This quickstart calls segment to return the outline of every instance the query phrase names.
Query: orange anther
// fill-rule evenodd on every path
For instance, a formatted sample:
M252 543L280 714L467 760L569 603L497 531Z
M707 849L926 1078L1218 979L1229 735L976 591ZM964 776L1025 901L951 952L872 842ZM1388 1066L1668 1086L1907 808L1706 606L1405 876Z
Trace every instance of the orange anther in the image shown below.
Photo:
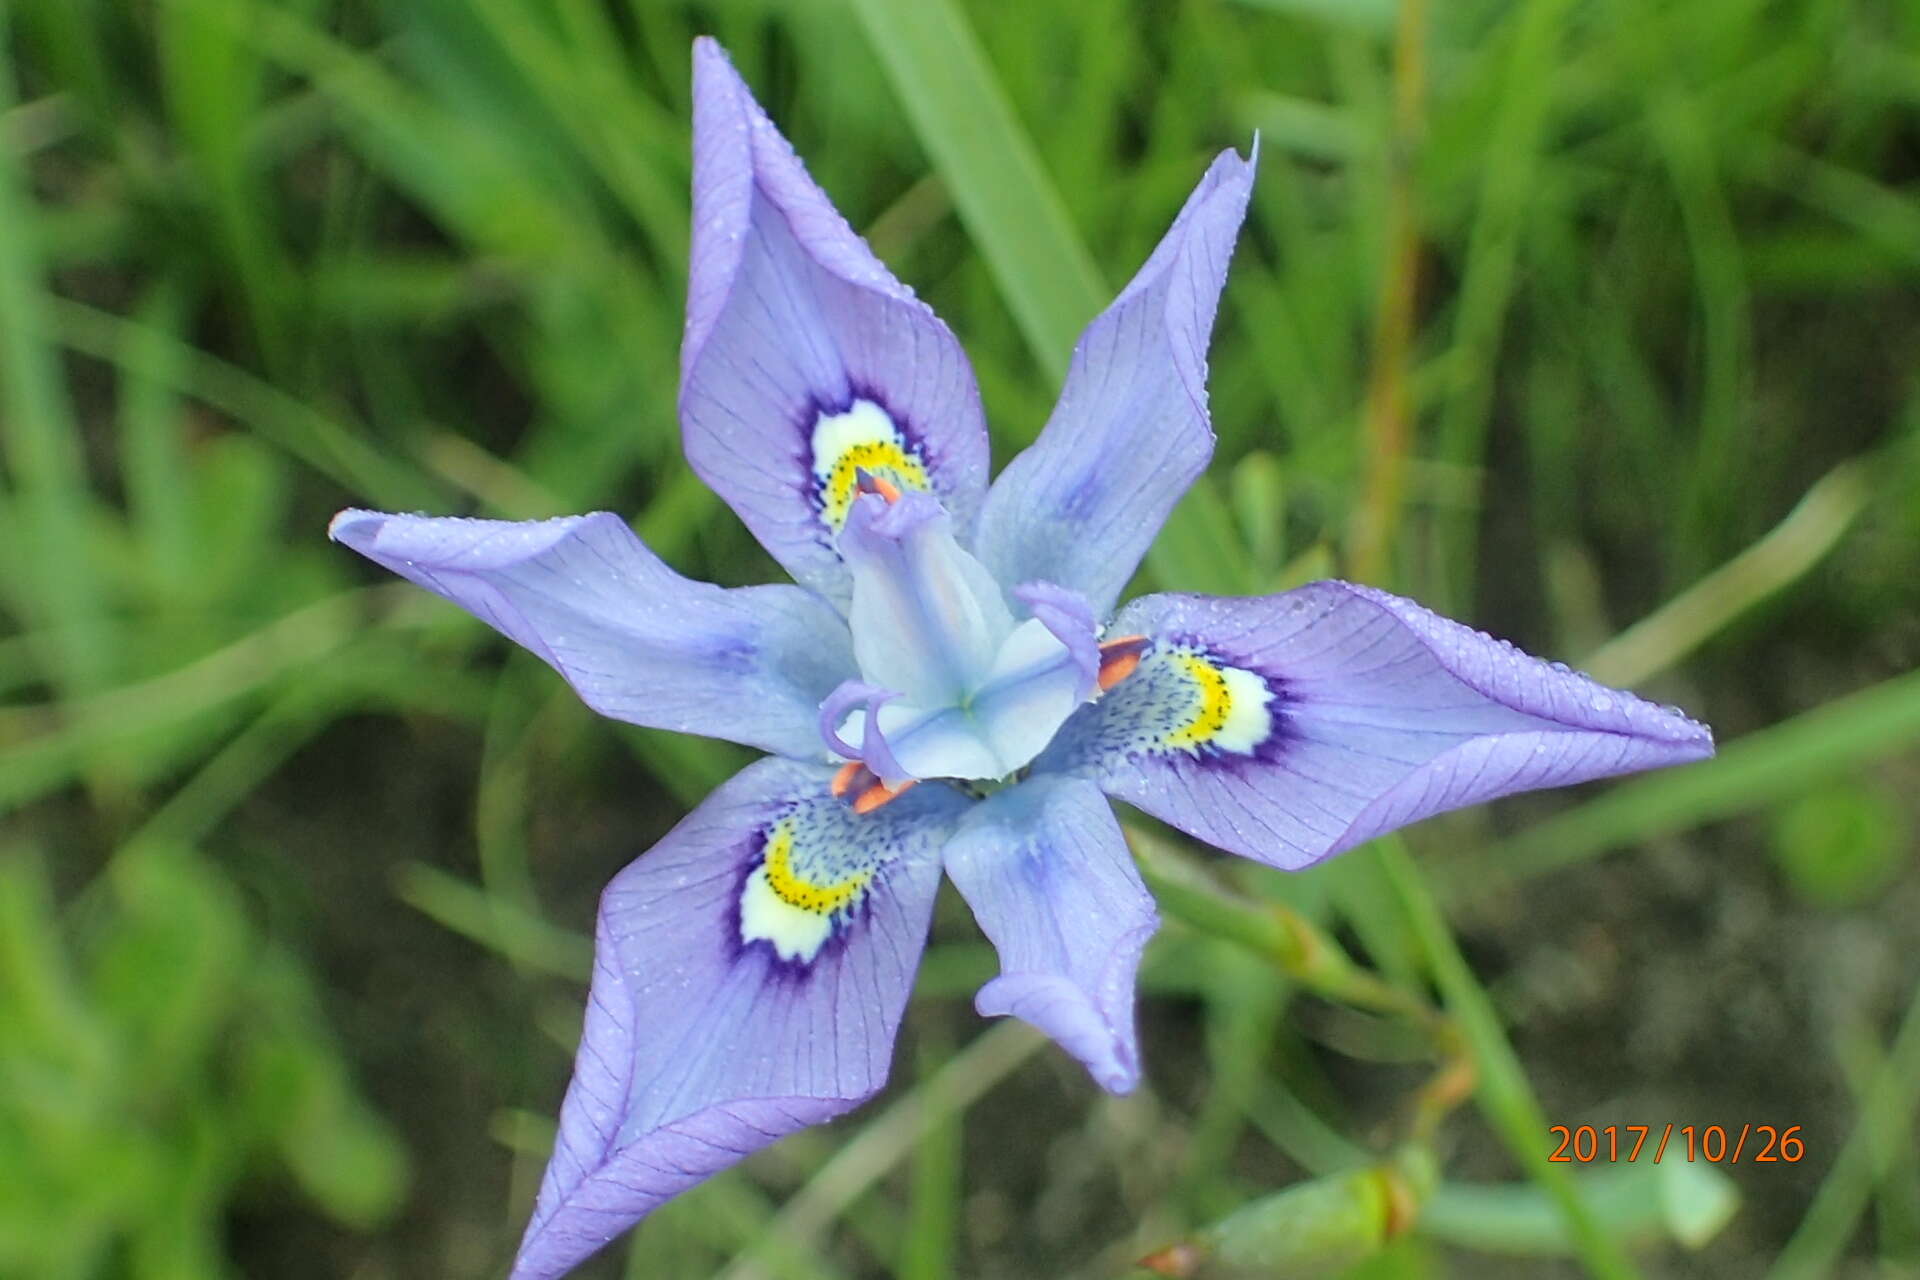
M831 794L837 798L843 797L854 787L856 779L865 767L860 761L850 761L841 767L834 776L830 785Z
M899 487L885 477L869 471L863 467L857 470L855 485L857 492L864 494L877 494L890 504L898 501L902 495Z
M1112 688L1134 672L1141 662L1141 655L1137 653L1117 655L1111 659L1102 661L1097 676L1098 687L1104 692Z
M890 788L877 780L854 800L852 807L856 814L864 815L870 813L895 799L918 784L919 779L908 779L896 787Z
M1101 660L1097 676L1098 687L1103 692L1109 690L1132 674L1139 666L1149 639L1143 635L1133 635L1105 642L1100 647Z

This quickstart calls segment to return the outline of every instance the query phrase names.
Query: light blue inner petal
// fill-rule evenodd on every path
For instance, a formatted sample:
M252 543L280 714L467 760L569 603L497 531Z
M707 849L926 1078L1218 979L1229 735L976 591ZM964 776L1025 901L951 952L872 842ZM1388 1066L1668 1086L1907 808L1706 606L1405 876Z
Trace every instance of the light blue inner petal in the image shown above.
M1018 627L997 656L992 673L972 702L973 720L1003 766L1003 775L1027 764L1052 740L1057 730L1085 699L1086 683L1081 663L1040 619L1032 619Z
M1036 619L1020 624L1007 638L979 685L958 703L932 707L891 700L878 708L876 725L900 770L914 778L1002 779L1029 763L1052 739L1058 729L1083 701L1082 665L1046 625ZM841 726L841 736L850 742L865 732L866 713L855 711ZM893 779L871 759L866 762L891 783Z
M868 682L899 692L904 703L927 708L956 705L977 687L1015 623L997 583L978 561L956 544L950 519L935 498L911 492L890 503L876 494L856 499L838 543L854 577L849 617L857 663Z
M914 777L998 778L1009 772L981 732L972 717L956 706L929 711L890 704L879 711L879 724L901 768Z
M822 731L828 747L841 755L858 738L863 762L890 787L912 778L1003 779L1033 761L1093 690L1098 660L1095 619L1079 595L1044 584L1027 584L1014 593L1036 616L1017 623L997 583L976 559L957 545L948 516L931 496L911 492L891 497L867 492L853 502L838 546L854 577L849 621L861 676L822 708ZM851 712L855 688L867 699L867 710Z

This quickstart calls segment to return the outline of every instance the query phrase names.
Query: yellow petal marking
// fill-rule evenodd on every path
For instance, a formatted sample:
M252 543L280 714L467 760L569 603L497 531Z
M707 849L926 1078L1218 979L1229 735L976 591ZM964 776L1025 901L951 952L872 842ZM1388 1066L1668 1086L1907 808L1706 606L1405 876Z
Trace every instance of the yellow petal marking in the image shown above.
M858 492L858 473L862 470L900 490L930 491L931 485L926 469L888 415L871 401L855 401L844 413L820 416L812 434L813 468L823 517L836 534L844 525L850 505Z
M808 880L794 870L792 863L793 838L791 826L783 821L770 830L766 841L764 867L767 886L774 896L790 906L822 916L831 915L855 901L872 879L872 872L858 872L838 882L827 884L818 884Z
M1168 731L1164 739L1168 746L1184 748L1199 746L1213 739L1224 728L1232 711L1233 699L1221 669L1193 653L1178 653L1174 660L1194 686L1197 704L1192 718L1186 723Z
M1193 750L1207 744L1219 750L1248 755L1267 739L1272 730L1272 717L1268 704L1273 696L1265 679L1253 671L1219 665L1190 650L1179 650L1170 655L1176 668L1189 680L1194 694L1194 708L1188 720L1166 732L1161 742L1168 747Z

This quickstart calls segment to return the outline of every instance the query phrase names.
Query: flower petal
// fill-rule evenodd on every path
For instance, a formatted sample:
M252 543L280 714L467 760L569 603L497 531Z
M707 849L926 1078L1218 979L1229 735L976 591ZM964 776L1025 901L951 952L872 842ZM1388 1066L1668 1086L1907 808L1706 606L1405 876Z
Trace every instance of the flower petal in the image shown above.
M1107 801L1094 784L1081 778L1035 777L994 795L971 810L942 855L947 871L999 953L1002 973L979 991L975 1006L982 1015L1012 1014L1042 1030L1085 1064L1097 1082L1112 1092L1128 1093L1139 1081L1133 1005L1135 978L1142 950L1159 923L1154 904L1141 881Z
M968 530L986 485L987 439L977 386L960 346L942 322L886 269L828 201L763 112L716 42L701 38L694 49L694 216L680 406L687 460L797 580L844 604L849 583L834 546L863 469L903 490L931 491Z
M735 776L609 885L601 902L593 977L574 1077L561 1110L556 1146L512 1273L513 1280L544 1280L561 1275L672 1196L790 1132L846 1112L881 1088L924 939L939 875L938 847L968 801L946 787L922 786L863 818L827 795L829 768L765 759Z
M813 759L821 756L817 709L821 700L855 669L845 622L822 599L788 584L726 590L680 576L658 559L618 516L606 513L528 522L410 516L348 509L334 518L329 536L414 582L460 605L552 665L596 712L633 723L728 739L784 755Z
M898 691L911 705L942 706L958 701L980 682L1015 624L998 583L953 538L950 516L931 497L911 493L890 504L877 496L862 496L852 507L839 544L853 579L848 617L861 674L867 681Z
M1430 815L1507 794L1699 759L1713 754L1711 732L1674 709L1658 707L1379 590L1326 581L1279 595L1246 600L1169 594L1144 597L1122 610L1113 628L1152 639L1139 668L1071 722L1035 767L1095 775L1107 792L1224 849L1293 870Z
M1151 257L1111 305L1090 324L1077 345L1059 403L1038 440L1006 466L987 497L975 538L976 552L1003 583L1048 581L1083 592L1098 614L1105 616L1175 503L1207 465L1213 446L1206 393L1206 351L1227 266L1251 189L1255 163L1229 151L1217 158Z

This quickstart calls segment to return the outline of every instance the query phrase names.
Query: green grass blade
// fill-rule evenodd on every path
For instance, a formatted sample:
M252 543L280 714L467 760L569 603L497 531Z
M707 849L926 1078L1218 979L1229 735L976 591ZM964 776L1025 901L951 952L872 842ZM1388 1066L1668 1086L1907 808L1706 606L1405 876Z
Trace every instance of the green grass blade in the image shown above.
M54 300L45 327L70 348L103 359L226 413L272 444L341 484L361 500L397 510L433 509L446 505L440 487L409 465L395 460L352 428L294 398L274 384L187 345L159 329L75 302Z
M40 218L31 205L26 176L12 145L0 146L0 406L5 408L0 434L14 492L15 545L8 557L12 571L26 576L15 586L23 601L44 625L64 632L66 641L45 656L45 663L66 690L83 694L98 690L107 675L110 658L102 643L105 606L100 582L86 545L91 502L80 439L55 349L48 343L43 319L47 304L37 243ZM0 112L13 104L12 64L0 50ZM0 10L0 44L4 43L6 21Z
M1505 68L1493 136L1484 140L1485 158L1454 321L1447 393L1439 411L1438 432L1441 457L1462 467L1482 464L1504 324L1513 291L1522 234L1534 189L1546 124L1555 101L1556 56L1568 0L1533 0L1519 14ZM1467 563L1478 506L1452 522L1452 554L1457 564Z
M1444 877L1451 895L1479 894L1498 884L1564 867L1613 849L1776 803L1827 778L1848 774L1920 741L1920 671L1871 686L1733 742L1710 761L1648 775L1613 787L1596 799L1536 825L1481 852L1457 860Z
M1379 859L1424 949L1445 1002L1471 1045L1480 1075L1479 1103L1508 1148L1533 1182L1541 1186L1558 1206L1572 1248L1591 1275L1612 1280L1627 1280L1638 1273L1604 1230L1566 1169L1549 1162L1548 1123L1488 994L1473 975L1423 878L1395 837L1379 841Z
M1023 334L1042 367L1056 379L1063 378L1078 333L1107 299L1101 278L972 31L954 0L854 0L853 6L876 49L920 139L953 196L963 222L981 250Z
M948 1280L953 1274L953 1254L961 1215L963 1135L961 1114L952 1111L933 1120L916 1146L911 1164L912 1180L896 1280ZM920 1042L916 1073L920 1085L927 1085L951 1057L943 1035L928 1034Z
M1885 1135L1910 1133L1920 1104L1920 986L1916 988L1890 1052L1870 1087L1857 1124L1848 1136L1801 1224L1766 1275L1766 1280L1814 1280L1832 1273L1887 1161L1890 1145L1878 1140Z

